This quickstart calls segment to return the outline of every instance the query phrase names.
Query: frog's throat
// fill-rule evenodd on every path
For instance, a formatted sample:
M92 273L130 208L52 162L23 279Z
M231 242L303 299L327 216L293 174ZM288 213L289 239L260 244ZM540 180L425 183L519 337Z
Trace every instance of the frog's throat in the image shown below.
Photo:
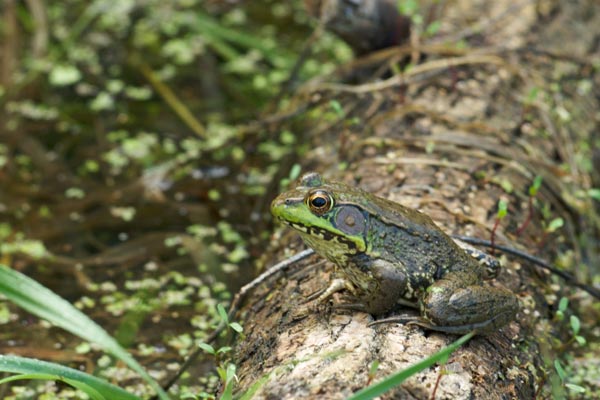
M331 236L330 239L323 239L323 235L312 233L306 233L300 230L299 233L305 243L319 254L341 267L346 265L352 256L360 252L357 248L354 243L342 236ZM328 232L324 234L327 236Z

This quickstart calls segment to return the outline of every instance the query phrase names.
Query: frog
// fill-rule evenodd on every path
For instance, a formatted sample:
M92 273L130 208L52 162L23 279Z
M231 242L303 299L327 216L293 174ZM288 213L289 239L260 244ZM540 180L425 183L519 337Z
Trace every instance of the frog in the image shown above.
M335 293L346 290L354 301L348 304L349 308L364 311L379 319L405 306L416 309L418 315L411 317L398 317L397 321L405 321L430 330L454 334L462 334L473 331L483 334L493 333L515 319L519 307L518 297L507 288L490 285L488 281L497 277L500 269L498 262L482 262L485 257L465 244L454 240L422 212L356 187L341 182L324 180L318 172L308 172L300 178L295 188L280 194L272 201L271 211L275 218L297 231L307 245L335 265L335 274L328 287L320 292L316 302L323 303Z

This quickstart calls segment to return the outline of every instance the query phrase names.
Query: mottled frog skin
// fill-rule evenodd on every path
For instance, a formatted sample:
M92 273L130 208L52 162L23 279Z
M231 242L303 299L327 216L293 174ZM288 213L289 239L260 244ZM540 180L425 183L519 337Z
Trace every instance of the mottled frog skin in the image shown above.
M308 246L337 265L341 279L336 279L318 300L323 301L336 291L347 289L356 299L354 306L376 316L385 314L401 305L411 305L420 309L420 317L411 322L432 330L461 334L474 330L480 333L491 333L514 319L519 305L517 297L507 289L490 286L483 281L497 276L499 263L480 263L439 228L427 215L354 187L338 182L324 181L318 173L308 173L301 178L296 188L281 194L273 201L271 209L274 216L298 231Z

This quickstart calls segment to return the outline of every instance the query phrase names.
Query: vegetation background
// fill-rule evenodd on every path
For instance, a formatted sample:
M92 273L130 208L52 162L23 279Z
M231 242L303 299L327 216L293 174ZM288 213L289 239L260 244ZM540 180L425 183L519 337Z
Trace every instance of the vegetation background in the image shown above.
M5 0L0 6L0 214L0 249L3 263L32 277L77 306L115 336L160 380L174 371L167 366L178 360L219 321L215 305L227 302L232 292L255 275L253 260L259 256L269 236L270 220L267 207L278 186L277 174L287 171L303 146L295 147L301 136L258 121L288 75L313 24L299 1L222 2L218 1L70 1L58 2ZM7 301L0 302L1 352L40 358L87 370L143 393L137 381L110 357L101 355L90 345L19 311ZM351 51L331 34L315 45L317 56L305 63L299 74L304 79L333 69L337 58L350 59ZM0 398L28 398L38 393L67 395L68 388L34 382L21 388L0 387ZM212 385L219 379L200 366L193 385Z

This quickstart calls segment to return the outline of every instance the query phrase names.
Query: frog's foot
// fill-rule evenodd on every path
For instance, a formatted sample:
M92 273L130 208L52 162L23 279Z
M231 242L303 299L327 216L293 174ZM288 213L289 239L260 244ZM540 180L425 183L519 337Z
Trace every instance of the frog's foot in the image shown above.
M398 299L396 302L396 304L402 306L410 308L417 309L419 308L419 304L417 302L404 299Z
M462 325L450 326L442 326L433 324L423 317L417 317L412 320L407 321L407 325L416 325L428 330L454 334L465 334L473 331L477 333L490 333L495 330L500 326L504 325L504 323L499 324L495 321L499 320L503 321L504 316L499 315L495 317L481 322Z
M458 239L452 239L456 244L468 254L477 261L480 266L484 268L485 272L485 279L491 279L497 277L500 271L501 267L500 261L494 257L476 248L469 244Z
M310 295L306 298L306 302L311 302L316 300L317 303L322 303L334 294L338 292L343 290L347 290L354 294L354 288L351 283L344 279L340 278L337 278L332 280L330 284L326 289L320 290Z
M293 321L297 321L305 318L311 315L319 314L329 307L329 305L314 300L312 301L306 301L302 302L293 308L290 316Z
M334 309L348 310L364 312L368 312L365 305L361 303L342 303L338 304L334 304Z
M390 323L403 323L409 326L418 326L427 330L435 331L453 334L465 334L472 331L479 332L489 332L489 326L493 323L493 319L491 320L481 322L467 325L453 326L439 326L432 323L426 319L420 316L410 315L404 315L402 316L395 316L374 321L368 324L369 327L376 325Z
M290 314L290 320L293 321L298 321L303 319L314 313L314 307L313 307L309 305L302 305L293 309Z

